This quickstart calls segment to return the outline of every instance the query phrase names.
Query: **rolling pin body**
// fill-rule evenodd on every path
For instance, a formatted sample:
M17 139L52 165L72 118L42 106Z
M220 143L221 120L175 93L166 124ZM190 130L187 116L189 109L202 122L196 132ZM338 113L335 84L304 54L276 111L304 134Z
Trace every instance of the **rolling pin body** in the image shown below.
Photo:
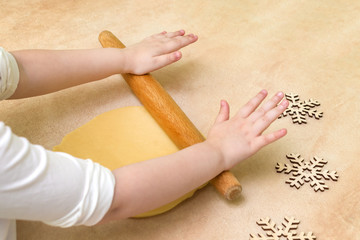
M155 79L149 74L142 75L122 74L123 77L134 93L142 103L144 106L178 148L182 149L205 140L203 136L180 108L171 97ZM210 181L218 191L228 199L231 200L235 199L241 194L241 186L237 179L229 171L225 171L212 180ZM103 47L124 48L126 47L109 31L103 31L99 36L99 40Z

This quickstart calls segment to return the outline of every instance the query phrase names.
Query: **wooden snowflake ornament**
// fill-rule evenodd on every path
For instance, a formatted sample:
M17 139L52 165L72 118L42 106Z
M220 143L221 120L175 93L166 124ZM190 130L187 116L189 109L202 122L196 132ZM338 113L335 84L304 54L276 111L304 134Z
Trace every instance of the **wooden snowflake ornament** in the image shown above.
M282 223L283 227L277 227L275 223L269 218L261 218L257 223L266 233L266 235L262 234L258 234L256 235L250 234L250 240L278 240L285 239L281 237L285 237L288 240L316 240L316 236L314 236L312 232L305 233L303 232L297 233L296 228L297 230L299 223L300 225L300 221L295 219L294 217L284 217L285 221Z
M290 174L291 172L292 176L285 182L292 187L299 189L305 182L309 182L311 187L313 187L315 192L319 191L324 191L330 188L321 179L337 181L339 176L336 171L331 171L322 169L327 162L323 159L315 156L308 162L304 162L304 158L297 154L292 153L285 156L291 161L292 165L284 163L277 163L275 168L278 173L285 172L283 173Z
M289 101L289 105L287 109L278 117L280 118L289 115L291 116L293 123L301 124L303 123L307 123L306 116L316 118L314 119L319 119L323 116L323 112L319 112L315 109L314 108L321 105L318 101L311 99L307 101L300 101L299 94L290 93L289 94L285 94L285 98Z

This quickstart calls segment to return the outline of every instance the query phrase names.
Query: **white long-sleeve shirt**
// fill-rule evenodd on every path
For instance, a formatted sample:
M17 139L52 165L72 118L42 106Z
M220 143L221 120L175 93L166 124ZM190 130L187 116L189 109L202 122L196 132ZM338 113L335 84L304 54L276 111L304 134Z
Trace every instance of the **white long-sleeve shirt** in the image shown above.
M99 222L110 208L114 194L115 178L110 170L90 160L84 160L76 158L68 154L49 151L38 145L33 145L25 138L16 136L4 123L0 121L0 240L16 240L16 219L41 221L50 225L64 227L79 225L93 225ZM15 58L10 54L0 47L0 99L6 99L14 93L19 80L19 71Z

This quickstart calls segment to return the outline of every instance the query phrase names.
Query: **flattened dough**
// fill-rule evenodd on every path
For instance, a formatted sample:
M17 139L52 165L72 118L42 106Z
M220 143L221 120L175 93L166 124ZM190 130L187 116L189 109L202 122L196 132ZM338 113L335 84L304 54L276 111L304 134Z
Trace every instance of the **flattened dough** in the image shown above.
M84 125L65 136L60 144L54 147L53 151L59 151L68 153L76 157L86 159L91 159L112 170L119 167L173 153L179 150L151 116L144 107L140 106L122 108L103 113ZM135 217L145 217L160 214L171 209L186 199L192 196L196 190L194 190L179 199L157 209L141 214Z

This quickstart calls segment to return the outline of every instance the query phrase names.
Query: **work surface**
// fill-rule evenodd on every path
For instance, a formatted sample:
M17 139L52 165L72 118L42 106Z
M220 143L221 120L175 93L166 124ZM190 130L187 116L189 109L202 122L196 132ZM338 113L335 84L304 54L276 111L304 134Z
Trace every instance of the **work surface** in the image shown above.
M228 99L233 113L252 96L264 87L271 95L280 90L299 94L301 100L316 99L322 104L315 108L325 113L319 121L308 117L308 124L293 124L289 117L277 120L270 130L284 127L288 128L288 135L283 139L265 148L231 170L243 186L242 198L234 202L225 201L210 185L196 193L194 197L167 213L152 218L123 220L100 226L63 229L48 226L38 222L18 222L18 239L36 240L75 239L229 239L239 240L249 239L249 234L266 233L255 223L261 218L269 217L280 226L286 216L300 220L297 232L312 232L320 240L360 239L360 166L359 162L360 116L360 1L277 1L206 1L202 0L180 1L125 1L105 0L23 1L1 1L0 45L9 50L34 48L51 49L76 49L101 47L96 37L104 29L110 30L126 45L131 45L147 36L164 30L173 31L181 28L199 35L199 41L183 50L183 58L180 62L153 73L156 78L170 94L202 133L206 135L218 111L220 99ZM126 106L141 105L120 76L113 76L104 80L36 98L13 101L0 102L0 119L10 126L16 134L27 137L32 143L40 144L49 149L58 144L64 135L104 112ZM291 163L285 158L288 153L299 153L308 161L315 155L328 161L324 169L338 171L339 181L325 180L330 189L323 192L315 192L308 182L298 190L284 183L291 176L275 171L276 162Z

